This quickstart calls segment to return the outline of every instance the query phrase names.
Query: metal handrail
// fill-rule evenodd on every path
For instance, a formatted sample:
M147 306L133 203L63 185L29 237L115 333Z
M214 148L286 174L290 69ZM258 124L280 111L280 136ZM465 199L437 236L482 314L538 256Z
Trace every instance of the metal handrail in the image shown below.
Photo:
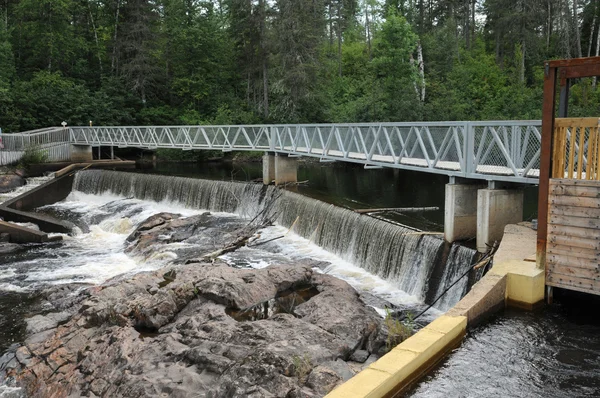
M175 148L184 150L261 151L277 152L294 156L307 156L316 157L324 161L337 160L363 164L367 167L387 167L423 171L467 178L508 181L535 184L539 173L541 130L541 120L522 121L399 122L371 123L223 125L211 126L200 125L164 126L110 126L53 128L3 136L13 138L15 144L28 145L33 141L41 145L47 145L51 142L60 142L78 145L156 148Z

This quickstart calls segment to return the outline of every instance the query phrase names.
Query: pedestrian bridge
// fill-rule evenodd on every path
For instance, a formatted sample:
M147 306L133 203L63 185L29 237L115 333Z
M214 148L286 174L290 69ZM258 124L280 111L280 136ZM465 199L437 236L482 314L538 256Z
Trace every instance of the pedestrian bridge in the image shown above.
M186 150L259 151L291 157L306 156L318 158L322 161L342 161L362 164L367 168L385 167L435 173L471 179L532 184L537 184L539 174L541 131L541 121L478 121L474 122L435 122L328 124L202 126L111 126L50 128L2 136L4 149L0 150L0 164L16 162L28 147L37 147L47 152L49 161L68 161L83 147L133 147L150 149L167 148Z

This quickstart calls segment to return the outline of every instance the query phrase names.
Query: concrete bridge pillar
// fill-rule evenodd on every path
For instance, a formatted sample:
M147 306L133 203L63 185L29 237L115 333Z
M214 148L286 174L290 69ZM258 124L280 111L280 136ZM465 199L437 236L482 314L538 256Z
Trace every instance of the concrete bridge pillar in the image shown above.
M91 162L93 160L92 145L79 145L71 144L71 161L79 163Z
M282 185L288 183L293 183L297 182L297 158L288 157L288 155L268 152L263 157L263 183L267 185L274 181L275 181L275 185Z
M446 241L451 242L472 238L477 235L478 195L478 190L485 187L480 182L472 180L468 180L455 177L450 177L450 183L446 185L445 194L445 205L444 236Z
M509 224L515 224L523 221L523 190L505 185L501 186L497 183L490 182L488 189L480 189L477 194L477 250L480 252L486 252L489 247L493 245L495 241L499 242L502 238L505 226Z

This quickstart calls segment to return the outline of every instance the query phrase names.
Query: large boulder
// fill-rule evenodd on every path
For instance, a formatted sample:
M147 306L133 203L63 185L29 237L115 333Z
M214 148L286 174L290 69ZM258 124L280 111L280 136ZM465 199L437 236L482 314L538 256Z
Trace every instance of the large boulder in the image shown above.
M31 320L29 329L37 334L18 349L16 357L21 368L16 377L31 397L103 396L109 397L156 396L268 397L323 396L341 382L351 377L356 367L346 363L355 351L375 355L385 343L386 337L380 316L371 308L363 304L355 290L345 282L317 272L307 265L281 265L258 269L237 269L218 262L212 264L191 264L152 273L139 274L127 280L114 280L104 286L87 289L76 301L70 301L72 310L55 315L49 314ZM53 299L60 302L59 291L53 291ZM65 313L73 314L64 324Z

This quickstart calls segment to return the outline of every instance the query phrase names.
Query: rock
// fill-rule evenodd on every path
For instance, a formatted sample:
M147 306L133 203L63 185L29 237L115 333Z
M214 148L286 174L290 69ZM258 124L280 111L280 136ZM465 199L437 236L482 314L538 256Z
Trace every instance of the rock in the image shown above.
M10 242L10 234L8 233L0 233L0 243L6 243Z
M34 317L26 319L27 327L27 333L32 335L37 334L41 332L56 328L58 326L58 322L51 318L41 315L35 315Z
M308 378L307 386L313 389L319 396L323 396L333 390L336 386L342 382L342 380L338 374L332 370L325 366L318 366L313 369Z
M371 308L364 305L352 287L334 277L313 272L311 266L294 264L273 266L262 269L237 269L216 263L179 266L171 283L160 286L168 269L135 275L131 279L110 281L105 285L78 292L70 307L61 312L28 319L28 330L37 334L27 339L16 358L22 367L16 377L26 390L35 392L35 397L90 396L128 397L165 395L181 397L209 396L246 397L321 397L355 373L344 360L358 350L367 351L369 346L377 347L376 341L385 341L381 317ZM316 289L316 294L291 310L293 314L268 306L266 318L254 321L237 321L234 314L258 308L307 287ZM51 294L58 298L63 292L54 290Z
M13 174L7 174L3 175L0 175L0 193L4 193L12 191L21 186L25 185L25 179L19 175Z
M357 350L350 356L350 360L355 361L353 362L363 363L368 359L369 355L370 355L368 351L364 350Z

